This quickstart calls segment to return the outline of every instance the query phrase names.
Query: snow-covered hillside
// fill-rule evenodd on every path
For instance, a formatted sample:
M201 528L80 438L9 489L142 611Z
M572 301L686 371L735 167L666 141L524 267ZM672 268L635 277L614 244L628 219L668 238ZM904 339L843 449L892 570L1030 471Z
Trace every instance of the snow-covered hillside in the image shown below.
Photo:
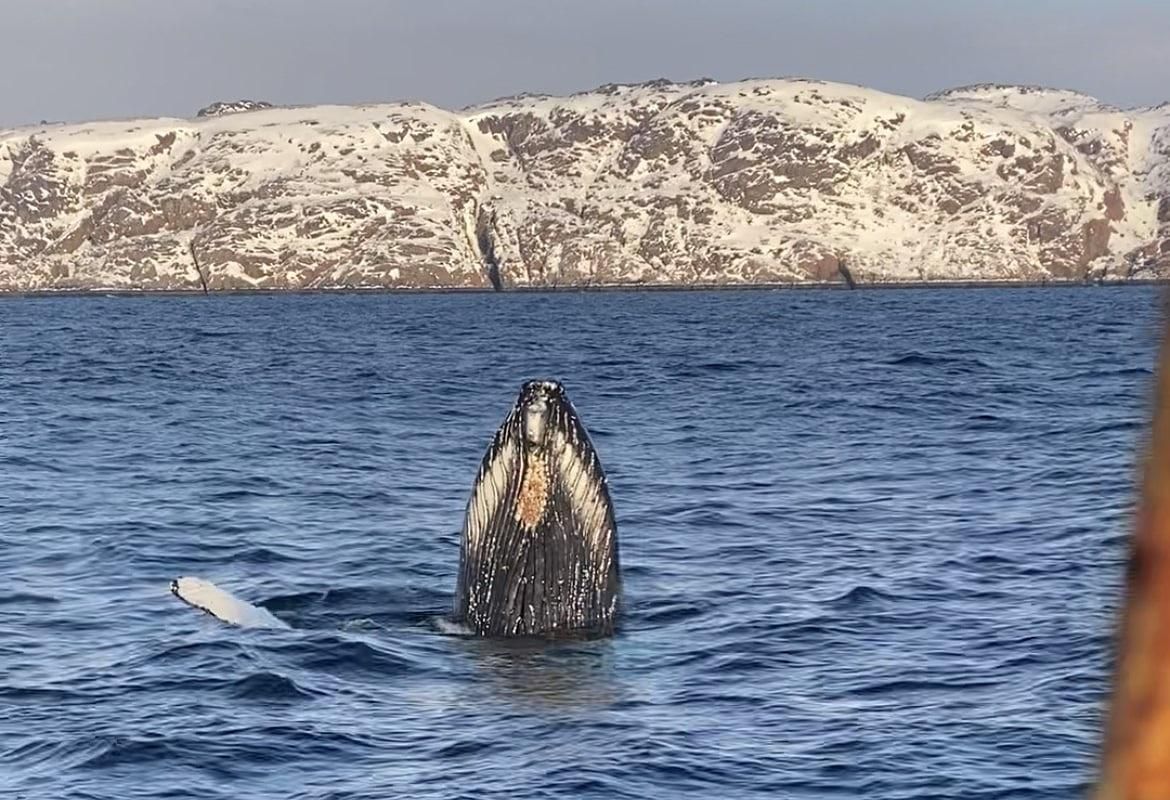
M568 97L525 95L455 112L417 103L344 107L265 108L259 103L191 120L156 119L0 130L0 290L99 288L124 289L554 286L640 284L677 285L840 281L842 263L861 282L943 280L1072 280L1166 276L1170 271L1170 106L1122 111L1075 92L984 84L939 93L921 101L846 85L800 80L753 80L724 84L711 82L610 85Z

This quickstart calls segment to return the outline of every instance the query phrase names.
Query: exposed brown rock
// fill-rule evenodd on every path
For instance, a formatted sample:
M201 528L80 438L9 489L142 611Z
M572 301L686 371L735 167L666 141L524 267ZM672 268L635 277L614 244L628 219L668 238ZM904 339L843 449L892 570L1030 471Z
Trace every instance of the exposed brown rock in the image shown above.
M1105 192L1103 200L1103 205L1106 219L1113 221L1119 221L1125 218L1125 207L1120 190L1116 187Z
M1107 219L1093 219L1083 224L1083 247L1079 262L1081 266L1085 266L1094 260L1109 253L1108 245L1111 234L1111 228Z

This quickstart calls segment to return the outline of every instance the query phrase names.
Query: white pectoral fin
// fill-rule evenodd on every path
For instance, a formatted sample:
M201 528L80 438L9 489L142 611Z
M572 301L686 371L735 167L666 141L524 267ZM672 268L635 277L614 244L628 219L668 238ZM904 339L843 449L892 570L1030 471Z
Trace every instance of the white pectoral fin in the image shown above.
M516 465L519 458L519 446L512 426L505 423L483 462L469 502L465 521L464 540L466 546L473 550L477 549L487 527L506 495L510 481L516 471Z
M596 461L591 445L581 440L573 440L562 432L556 441L557 465L561 479L580 529L594 551L600 554L612 544L612 509L606 488L604 475Z
M243 627L260 628L289 628L288 624L276 617L266 609L251 604L238 598L226 591L203 579L194 577L181 577L171 582L171 592L186 603L207 613L225 622Z

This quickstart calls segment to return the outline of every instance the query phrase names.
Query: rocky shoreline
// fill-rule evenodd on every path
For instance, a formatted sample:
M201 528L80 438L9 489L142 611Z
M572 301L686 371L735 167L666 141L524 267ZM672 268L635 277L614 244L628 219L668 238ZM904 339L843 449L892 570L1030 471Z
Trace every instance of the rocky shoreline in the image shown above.
M509 294L636 293L842 291L882 291L972 289L1080 289L1163 286L1170 286L1170 278L1138 278L1134 279L1107 279L1091 281L994 281L980 280L958 281L890 281L881 283L861 284L851 287L844 283L834 283L714 284L575 286L536 286L516 287L505 292L483 287L433 287L278 289L227 289L205 292L201 289L142 290L138 289L51 289L24 291L0 291L0 299L70 297L109 298L162 297L232 297L298 295L308 296L325 295L417 295L440 294L478 295Z

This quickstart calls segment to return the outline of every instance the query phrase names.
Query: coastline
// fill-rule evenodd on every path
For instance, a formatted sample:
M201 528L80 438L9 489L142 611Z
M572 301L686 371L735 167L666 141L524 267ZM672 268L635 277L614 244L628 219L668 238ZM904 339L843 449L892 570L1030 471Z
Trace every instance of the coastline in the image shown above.
M671 284L623 284L513 287L498 291L488 287L351 287L292 289L274 289L268 288L211 290L205 293L202 289L132 289L120 288L0 290L0 300L63 297L203 297L294 295L352 295L491 294L496 295L525 294L596 293L688 292L820 290L843 291L1034 288L1085 288L1170 285L1170 278L1151 278L1147 279L1066 280L1035 281L1027 280L975 280L891 281L876 283L858 283L852 287L842 282L806 282L735 284L721 283Z
M1133 280L1081 281L890 281L879 283L860 283L852 287L844 283L748 283L636 284L574 285L570 287L518 287L500 290L487 288L447 287L371 287L341 287L326 289L222 289L205 292L200 289L32 289L25 291L0 290L0 300L57 297L241 297L281 295L546 295L621 292L746 291L808 291L812 290L851 291L958 289L1091 289L1103 287L1149 287L1153 285L1170 285L1170 278L1133 278Z
M457 111L415 104L249 108L196 120L142 119L72 124L1 132L0 174L15 187L0 247L0 292L35 296L68 293L184 294L217 286L225 293L285 291L487 291L518 283L561 284L511 290L625 291L814 288L854 282L881 287L1051 285L1097 279L1170 278L1170 230L1164 212L1170 198L1160 157L1140 169L1117 154L1156 146L1170 130L1170 109L1112 112L1085 95L971 87L922 101L842 84L763 78L725 83L660 81L559 96L520 96ZM1093 113L1072 129L1069 109Z

